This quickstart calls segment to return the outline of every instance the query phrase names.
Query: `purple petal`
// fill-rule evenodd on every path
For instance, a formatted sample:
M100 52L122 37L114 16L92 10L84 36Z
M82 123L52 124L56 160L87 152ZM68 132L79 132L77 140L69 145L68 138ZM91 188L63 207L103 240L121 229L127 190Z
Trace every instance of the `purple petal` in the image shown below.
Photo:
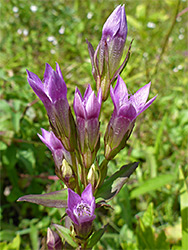
M86 131L85 126L86 122L84 118L78 117L77 118L77 124L79 135L79 139L81 147L82 152L86 149L84 149L85 147L85 129Z
M77 204L81 203L81 197L76 193L70 189L68 187L68 209L71 211L73 211L74 207L78 205Z
M92 222L96 217L97 216L93 214L92 216L86 216L88 215L84 216L80 216L79 218L79 222L80 224L91 221Z
M116 7L116 8L108 18L103 27L102 34L104 36L111 36L112 38L116 36L121 37L124 41L125 42L127 34L127 23L125 11L124 5L122 6L120 5Z
M41 128L42 134L42 136L38 134L39 137L46 146L52 151L59 149L64 150L64 148L60 140L56 137L52 131L49 131L51 132L44 130L46 129Z
M60 79L60 76L54 71L53 71L50 76L48 86L48 90L49 96L50 96L52 101L54 102L60 99L66 99L67 92L67 88L65 83L61 77Z
M92 204L92 203L95 199L92 192L92 186L90 182L82 193L81 196L81 197L84 202L90 205Z
M58 63L56 63L56 71L58 74L61 79L62 77L63 82L64 81L62 73Z
M137 115L137 112L134 106L129 102L126 103L120 107L118 114L118 116L122 116L130 120L130 121L135 119Z
M121 5L117 6L116 8L111 14L106 21L103 27L102 34L105 36L109 36L107 35L114 36L115 36L119 30L121 22L120 20L121 14L121 7L122 9Z
M151 82L147 84L138 90L134 95L130 97L130 101L135 100L133 101L136 106L137 110L140 111L144 106L148 98L149 94L149 93Z
M115 88L113 89L112 85L110 88L110 92L112 100L116 109L118 110L122 104L124 104L127 100L128 102L128 91L126 85L123 80L119 75L117 81Z
M73 213L71 209L67 208L69 209L66 209L66 212L67 214L71 219L74 223L78 225L79 223L76 217Z
M44 80L44 84L46 88L48 87L49 79L50 79L51 75L53 72L53 70L51 66L47 63L46 63L44 75L43 82Z
M137 115L137 116L147 109L153 102L157 97L157 95L151 99L145 104L143 108Z
M44 87L41 81L41 84L40 82L36 82L30 78L28 78L28 82L35 93L40 99L43 103L44 104L46 109L50 112L51 108L51 101L47 95L44 90Z
M93 151L95 147L99 137L99 123L98 118L93 118L95 119L91 119L87 121L87 127L88 137L89 147L91 151Z
M130 123L130 120L125 117L121 116L114 120L113 125L113 138L111 144L111 146L113 149L117 147L122 140L126 132L128 131Z
M83 101L84 99L85 103L87 102L89 98L92 93L92 89L90 85L89 84L84 94Z
M81 95L79 90L76 90L74 98L73 106L75 113L77 117L80 117L84 119L86 116L86 114L83 102L82 101L82 97L79 95Z
M97 97L96 97L94 92L92 92L89 97L86 104L86 108L87 118L89 119L94 118L98 118L100 111L100 104L98 102Z
M39 85L40 85L41 89L43 89L43 84L39 77L35 74L27 70L26 71L28 75L28 79L29 78L35 82Z
M124 103L127 99L128 101L128 91L126 85L123 80L120 76L118 76L117 83L114 89L114 93L117 101L118 99L119 101L119 106L121 106L121 102L123 101Z

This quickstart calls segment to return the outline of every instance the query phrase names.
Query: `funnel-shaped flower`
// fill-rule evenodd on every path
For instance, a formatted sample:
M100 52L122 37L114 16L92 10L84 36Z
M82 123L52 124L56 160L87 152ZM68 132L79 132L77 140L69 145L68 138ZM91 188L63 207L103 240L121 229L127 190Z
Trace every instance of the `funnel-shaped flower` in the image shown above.
M68 103L67 96L67 88L62 75L60 68L58 64L56 64L56 71L53 70L49 64L46 64L46 68L45 70L43 83L38 76L31 72L27 70L28 77L28 81L35 93L41 100L46 108L50 123L51 127L52 127L53 131L58 138L60 138L65 148L70 151L75 149L75 145L76 138L75 131L75 126L73 117Z
M97 97L95 95L94 90L93 92L90 85L89 85L86 90L83 98L78 88L76 88L73 106L76 115L78 132L79 141L81 154L83 158L83 162L85 166L85 167L89 168L92 164L95 158L99 145L100 138L99 133L99 116L101 107L102 97L101 93L101 89L99 89Z
M102 99L105 101L108 97L110 85L112 82L123 69L128 58L129 50L126 58L120 68L119 65L123 52L126 40L127 34L127 23L125 11L124 6L119 5L112 13L108 18L103 27L101 40L98 45L95 52L91 44L87 40L88 48L92 64L92 72L94 77L97 84L97 90L101 87L102 91Z
M41 129L42 133L42 137L39 133L38 135L42 142L49 148L52 153L56 167L55 170L56 170L56 174L59 178L63 180L65 184L69 187L70 185L70 178L72 178L72 170L70 169L70 165L72 165L72 161L70 153L65 149L60 140L56 137L52 131L46 131L45 129ZM69 171L65 171L65 165L67 165L69 169ZM67 164L64 164L64 162L66 159ZM67 174L65 176L65 172L69 174Z
M140 89L133 95L131 95L129 99L127 88L122 78L119 75L115 88L111 87L110 91L112 100L114 105L114 110L110 121L107 128L105 135L105 157L108 159L112 159L121 149L125 147L126 142L130 135L134 126L135 121L137 116L149 107L156 98L157 96L154 97L147 102L151 82Z
M75 230L78 236L85 238L87 238L91 232L92 230L92 223L95 218L96 217L94 213L96 205L95 203L95 199L92 192L92 186L93 185L89 184L88 185L83 192L82 191L81 197L76 193L70 189L68 189L68 207L66 211L66 212L73 222Z
M48 250L58 250L62 249L62 243L61 239L57 233L52 230L48 227L47 234L47 242Z

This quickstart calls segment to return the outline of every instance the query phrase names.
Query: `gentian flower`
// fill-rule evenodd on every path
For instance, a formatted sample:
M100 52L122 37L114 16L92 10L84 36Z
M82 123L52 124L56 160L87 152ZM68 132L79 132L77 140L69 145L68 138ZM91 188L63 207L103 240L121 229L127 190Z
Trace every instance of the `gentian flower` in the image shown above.
M102 100L101 89L99 89L97 97L95 95L94 91L92 91L90 84L87 88L83 98L78 88L76 88L73 106L76 116L78 132L78 136L79 140L80 150L83 160L83 162L86 168L89 168L92 164L95 158L100 143L99 128L99 117L101 106Z
M67 186L68 187L72 187L72 183L71 183L73 176L73 171L71 167L72 163L70 152L67 151L62 144L60 140L56 137L52 131L46 131L45 129L41 129L42 133L42 137L39 133L38 135L42 142L49 148L52 153L56 167L55 170L57 176L64 181L64 182Z
M62 249L62 243L61 239L58 234L49 228L48 227L47 234L47 244L48 250L58 250Z
M28 81L35 93L41 100L46 108L50 123L53 131L58 138L60 138L64 146L68 151L72 151L75 149L76 141L76 136L75 131L76 131L73 117L68 103L67 96L67 88L62 75L60 68L58 64L56 64L56 71L53 70L49 64L46 64L46 68L45 70L43 83L38 76L31 72L27 70L28 77Z
M96 205L95 203L95 199L92 192L92 185L88 184L84 191L82 192L81 197L76 193L70 189L68 189L68 207L66 211L67 214L73 222L75 230L77 235L83 238L87 238L90 234L92 231L92 225L93 221L96 217L94 213Z
M127 23L125 11L124 6L119 5L112 13L108 18L103 27L101 39L95 52L91 44L87 40L88 48L92 64L92 72L94 77L97 84L97 89L102 88L102 98L104 102L107 99L109 92L110 85L112 82L123 69L127 60L128 55L122 65L118 68L123 52L126 40L127 34Z
M133 129L137 116L149 107L156 98L157 96L154 97L147 102L150 87L151 83L149 83L143 87L138 90L135 94L128 97L128 93L126 85L121 77L119 75L115 89L111 85L110 92L111 96L114 106L114 110L107 128L105 135L105 157L108 159L112 159L119 151L125 147L126 142L130 135Z

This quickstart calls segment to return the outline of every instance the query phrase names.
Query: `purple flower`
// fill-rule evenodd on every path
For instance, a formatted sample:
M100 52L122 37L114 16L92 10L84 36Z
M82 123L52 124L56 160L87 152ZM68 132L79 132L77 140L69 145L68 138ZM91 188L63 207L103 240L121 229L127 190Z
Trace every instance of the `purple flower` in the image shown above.
M58 250L62 249L62 243L61 239L57 233L52 230L48 227L47 234L47 242L48 250Z
M92 91L90 84L87 88L83 98L78 88L76 88L73 106L76 115L79 141L81 154L82 153L84 165L88 168L91 166L95 158L98 148L100 140L99 131L99 117L101 106L102 100L101 89L99 89L97 97L95 95L94 91Z
M70 184L70 178L74 177L73 176L73 172L72 169L70 165L72 165L72 161L70 153L65 149L60 140L56 137L52 131L49 132L44 129L41 129L42 133L42 137L39 133L38 135L42 142L49 148L52 153L55 162L56 168L56 174L59 178L63 180L65 184L69 187L71 187Z
M151 82L140 89L133 95L129 97L126 85L121 77L119 75L115 89L111 85L110 92L111 96L114 106L114 110L110 121L107 128L105 135L105 157L108 159L112 159L121 149L125 147L125 144L131 133L134 126L135 121L138 115L148 108L156 98L157 96L154 97L147 102L146 102L148 98Z
M92 185L88 184L84 191L82 192L81 197L76 193L70 189L68 189L68 207L66 211L67 215L70 217L73 222L75 230L78 236L85 238L87 238L90 234L92 230L92 223L93 221L96 217L94 213L96 205L95 203L95 199L92 192Z
M38 76L31 72L27 70L28 77L28 81L30 85L36 94L41 100L46 108L50 123L51 127L52 127L53 131L58 138L61 138L63 144L66 149L70 151L74 149L75 141L76 141L74 132L75 128L73 117L68 103L67 96L67 88L62 75L60 68L58 64L56 64L56 71L53 70L49 64L46 64L46 68L45 70L43 83Z
M88 48L92 64L92 72L94 77L97 84L97 90L101 87L102 91L102 97L104 101L107 99L109 92L110 85L112 82L123 69L127 60L127 56L120 68L119 65L123 52L126 40L127 34L127 23L125 11L124 6L119 5L116 8L108 18L103 27L101 40L98 45L95 52L91 44L87 40Z

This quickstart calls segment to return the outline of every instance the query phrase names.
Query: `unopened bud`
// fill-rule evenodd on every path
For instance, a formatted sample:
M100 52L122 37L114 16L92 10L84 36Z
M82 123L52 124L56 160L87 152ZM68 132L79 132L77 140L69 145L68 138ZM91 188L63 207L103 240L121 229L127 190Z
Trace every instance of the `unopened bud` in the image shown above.
M72 174L72 169L68 162L64 159L63 159L61 168L62 176L64 179L68 179L71 178L73 173Z
M61 239L58 234L49 228L48 227L47 234L47 242L48 250L57 250L62 249L62 243Z
M95 188L96 185L98 180L98 173L96 168L94 164L91 165L93 166L91 166L89 171L87 177L88 182L91 183L93 188Z
M65 184L68 188L70 188L74 189L75 187L75 181L74 174L72 168L69 164L65 159L63 159L61 169L61 173L62 179Z

